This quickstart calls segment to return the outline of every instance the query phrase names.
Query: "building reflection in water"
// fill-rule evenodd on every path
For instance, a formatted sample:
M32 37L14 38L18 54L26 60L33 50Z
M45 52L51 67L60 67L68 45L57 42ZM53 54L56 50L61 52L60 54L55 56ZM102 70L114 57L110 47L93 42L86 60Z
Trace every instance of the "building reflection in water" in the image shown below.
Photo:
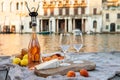
M116 51L120 51L120 47L119 49L120 43L120 37L117 36L120 36L120 34L93 34L91 35L83 35L84 41L84 47L79 51L82 52L105 52ZM19 54L21 49L23 48L27 48L28 46L28 45L30 38L30 34L0 34L0 55L10 55ZM47 35L41 35L37 34L38 38L41 48L41 53L49 53L61 51L59 44L59 35L53 35L55 34ZM75 52L75 50L71 47L69 50L69 52Z

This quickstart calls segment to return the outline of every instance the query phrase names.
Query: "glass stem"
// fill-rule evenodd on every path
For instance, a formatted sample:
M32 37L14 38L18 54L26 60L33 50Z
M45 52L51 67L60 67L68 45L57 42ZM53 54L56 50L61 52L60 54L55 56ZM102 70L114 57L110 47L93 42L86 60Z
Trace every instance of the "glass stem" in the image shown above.
M66 52L64 52L64 63L66 59Z

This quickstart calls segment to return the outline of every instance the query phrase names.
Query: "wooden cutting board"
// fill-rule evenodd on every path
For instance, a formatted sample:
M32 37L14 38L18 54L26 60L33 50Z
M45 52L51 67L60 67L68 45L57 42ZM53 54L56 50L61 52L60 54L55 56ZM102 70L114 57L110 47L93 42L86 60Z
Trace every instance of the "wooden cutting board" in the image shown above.
M43 70L36 70L35 68L34 72L37 76L44 77L50 76L53 75L66 75L67 72L71 70L75 71L76 72L77 72L81 69L83 68L89 70L94 70L96 66L96 64L95 63L90 61L84 60L83 63L72 63L72 61L70 66L63 66L65 67L61 66L56 68L47 69Z

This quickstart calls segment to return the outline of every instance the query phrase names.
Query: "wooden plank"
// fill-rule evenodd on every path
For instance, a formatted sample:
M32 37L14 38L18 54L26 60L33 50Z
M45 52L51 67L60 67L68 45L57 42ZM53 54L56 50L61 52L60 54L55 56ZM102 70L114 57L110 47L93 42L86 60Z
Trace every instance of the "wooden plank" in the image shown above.
M95 63L90 61L84 60L83 63L71 63L71 65L69 66L63 66L65 67L61 66L56 68L47 69L43 70L36 70L35 68L34 72L37 76L44 77L50 76L53 75L66 75L66 73L70 70L72 70L76 72L83 68L89 70L94 70L96 66L96 64Z

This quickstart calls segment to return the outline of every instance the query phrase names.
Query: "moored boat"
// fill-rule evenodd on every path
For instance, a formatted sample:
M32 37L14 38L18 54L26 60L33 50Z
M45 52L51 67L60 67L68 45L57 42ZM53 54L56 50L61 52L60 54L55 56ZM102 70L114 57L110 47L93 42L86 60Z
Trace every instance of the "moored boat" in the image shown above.
M54 32L46 31L41 31L43 32L38 32L38 34L52 34Z

